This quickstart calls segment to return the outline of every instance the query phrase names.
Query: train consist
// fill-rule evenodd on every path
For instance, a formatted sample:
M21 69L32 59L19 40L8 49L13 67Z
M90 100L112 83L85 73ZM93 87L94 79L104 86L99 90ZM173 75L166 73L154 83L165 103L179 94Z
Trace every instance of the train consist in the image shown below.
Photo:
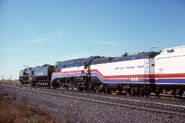
M81 91L95 92L99 92L110 93L113 91L120 93L125 92L131 95L144 95L148 96L149 94L153 92L158 95L163 91L171 91L172 94L182 96L185 90L185 46L179 46L181 47L167 48L159 52L144 52L129 56L126 54L121 57L106 57L94 56L87 58L83 58L56 62L56 66L50 65L46 65L30 68L25 69L20 71L20 75L19 80L23 83L32 83L32 85L42 84L46 84L49 86L53 86L53 88L61 87L77 89Z

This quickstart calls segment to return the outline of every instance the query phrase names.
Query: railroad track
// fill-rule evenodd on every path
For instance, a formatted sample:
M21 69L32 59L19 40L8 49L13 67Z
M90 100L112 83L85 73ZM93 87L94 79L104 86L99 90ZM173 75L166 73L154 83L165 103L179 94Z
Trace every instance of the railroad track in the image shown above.
M109 105L111 105L123 107L135 109L145 110L155 112L165 113L169 114L180 115L185 116L185 103L184 101L184 105L180 105L165 103L161 103L153 101L148 101L136 99L127 99L113 96L103 95L94 94L88 93L80 93L70 92L70 93L63 91L65 90L57 89L55 90L47 88L47 87L38 88L34 88L28 85L14 84L10 84L0 83L0 86L11 88L22 89L20 90L28 91L32 92L45 94L53 96L58 96L67 98L71 98L73 99L86 101L98 103Z

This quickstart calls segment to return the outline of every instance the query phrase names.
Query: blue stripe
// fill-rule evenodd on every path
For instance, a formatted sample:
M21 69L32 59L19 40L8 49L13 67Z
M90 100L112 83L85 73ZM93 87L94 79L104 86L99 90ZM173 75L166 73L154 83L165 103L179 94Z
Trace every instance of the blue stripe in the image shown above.
M173 84L185 84L185 78L180 78L178 79L156 79L155 82L157 84L162 84L166 83Z
M98 73L94 72L90 74L93 76L94 76L98 77L101 81L103 83L144 83L145 80L146 84L149 80L148 78L146 82L146 79L143 79L139 78L138 81L131 81L133 80L126 78L128 79L103 79Z

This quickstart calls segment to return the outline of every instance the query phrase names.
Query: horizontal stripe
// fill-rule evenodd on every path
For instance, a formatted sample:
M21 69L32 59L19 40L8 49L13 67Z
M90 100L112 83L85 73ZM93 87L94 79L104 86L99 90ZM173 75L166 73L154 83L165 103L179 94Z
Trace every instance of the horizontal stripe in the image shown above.
M107 79L122 78L152 78L150 79L155 78L185 78L185 73L177 73L161 74L143 74L127 75L106 75L106 76L101 73L97 70L96 69L92 69L91 72L91 73L95 72L99 74L102 78ZM76 71L72 71L58 72L54 72L53 75L58 74L67 74L65 75L69 74L78 73L82 73L82 70L78 70ZM84 73L87 73L87 70L85 70Z
M94 76L98 78L101 82L106 83L124 83L145 84L150 84L151 79L154 79L155 77L155 83L153 82L152 84L185 84L185 73L179 73L161 74L152 74L142 75L144 74L138 75L110 75L106 76L101 73L97 70L96 69L92 69L91 72L91 76ZM54 72L52 75L52 80L54 80L56 78L72 77L87 76L88 71L87 70L83 71L82 70L78 70L76 71L72 71L58 72Z
M78 73L82 73L82 70L77 70L75 71L70 71L58 72L54 72L51 74L65 74ZM83 72L88 72L86 71L85 71Z
M185 78L185 73L169 73L167 74L155 74L155 76L153 77L158 78Z
M159 83L164 84L166 83L170 84L174 83L175 84L185 84L185 78L181 78L183 79L157 79L155 80L155 84L161 84Z
M150 82L151 79L147 78L139 78L139 79L134 81L129 78L115 79L109 79L111 78L106 79L102 78L98 73L94 72L90 75L93 77L97 77L102 83L118 83L129 84L127 83L133 84L185 84L185 78L181 79L156 79L155 83L154 82ZM56 74L56 75L52 77L52 80L56 78L72 77L77 76L75 77L84 76L88 75L84 73L83 74L81 73L73 73L71 74Z

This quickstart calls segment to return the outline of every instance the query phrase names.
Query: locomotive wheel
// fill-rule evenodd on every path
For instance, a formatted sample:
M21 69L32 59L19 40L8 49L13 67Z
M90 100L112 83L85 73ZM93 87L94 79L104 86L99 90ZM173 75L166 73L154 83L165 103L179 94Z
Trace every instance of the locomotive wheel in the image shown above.
M136 93L136 94L138 98L141 94L140 88L138 86Z
M141 88L140 93L140 95L144 97L145 93L144 94L144 90L145 89Z
M157 97L158 96L159 98L159 94L162 92L162 88L161 88L157 86L155 89L155 91L154 91Z
M123 88L124 87L120 86L117 88L118 91L117 95L121 95L123 90Z
M83 91L83 87L79 87L78 89L81 93Z
M127 92L129 95L130 97L132 94L131 88L130 86L127 90Z
M145 94L147 98L150 94L150 90L149 89L145 89Z
M53 83L53 89L56 89L56 85L57 84Z
M100 92L98 85L95 89L95 93L100 93Z
M155 91L156 96L158 96L159 98L160 91L158 90Z
M52 84L54 90L55 89L56 89L58 84L57 83L55 80Z
M103 85L102 90L101 88L101 93L106 93L107 89L107 87Z
M47 85L49 88L51 86L49 81Z
M178 94L181 98L184 92L181 88L178 93Z
M136 94L135 88L133 86L132 88L132 96L135 96Z
M91 92L92 88L92 85L88 83L88 84L85 85L85 89L87 92Z
M107 88L107 94L111 94L111 89Z
M32 83L33 88L34 86L35 88L36 83L34 80Z
M172 94L175 98L176 96L176 89L172 90Z
M120 95L122 94L122 89L121 91L119 88L118 93L115 94Z
M104 92L107 94L109 94L108 90L109 90L107 86L104 86L104 90L105 88Z
M182 97L182 96L184 92L182 89L175 89L173 90L172 91L172 96L173 94L175 98L177 96L181 97Z

